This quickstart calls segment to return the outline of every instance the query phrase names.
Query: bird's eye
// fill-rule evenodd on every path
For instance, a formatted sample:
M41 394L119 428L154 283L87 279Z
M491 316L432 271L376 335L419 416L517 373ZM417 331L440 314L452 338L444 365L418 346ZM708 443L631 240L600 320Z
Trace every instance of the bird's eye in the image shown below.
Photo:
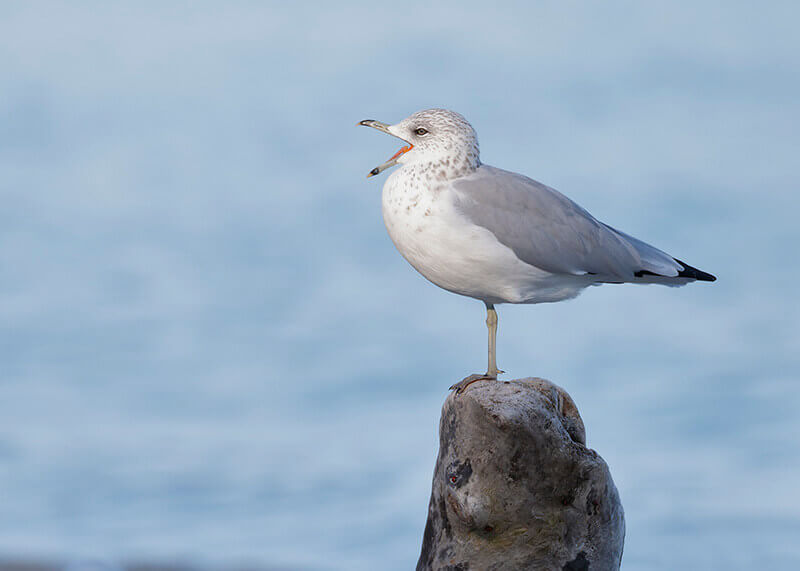
M414 132L416 135L421 136L425 135L429 132L425 129L420 127L420 128L415 129Z

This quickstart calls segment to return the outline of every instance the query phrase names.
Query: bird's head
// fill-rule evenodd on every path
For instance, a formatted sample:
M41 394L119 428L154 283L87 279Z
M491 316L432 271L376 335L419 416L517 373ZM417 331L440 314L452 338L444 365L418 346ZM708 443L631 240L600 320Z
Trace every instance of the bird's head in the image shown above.
M392 126L375 120L360 120L359 125L368 126L394 136L408 143L387 161L370 171L368 177L376 175L396 164L428 163L445 167L451 170L465 167L473 170L479 166L479 148L476 132L463 116L455 112L444 109L428 109L413 114Z

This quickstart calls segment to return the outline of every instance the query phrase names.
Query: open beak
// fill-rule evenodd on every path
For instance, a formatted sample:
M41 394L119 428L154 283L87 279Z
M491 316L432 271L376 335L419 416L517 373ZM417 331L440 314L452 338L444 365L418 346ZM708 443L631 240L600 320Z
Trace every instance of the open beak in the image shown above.
M410 142L408 145L404 146L388 160L384 163L374 168L368 173L367 178L377 175L396 164L398 159L404 154L414 148ZM375 120L362 120L356 125L368 126L396 137L398 137L389 131L389 125Z

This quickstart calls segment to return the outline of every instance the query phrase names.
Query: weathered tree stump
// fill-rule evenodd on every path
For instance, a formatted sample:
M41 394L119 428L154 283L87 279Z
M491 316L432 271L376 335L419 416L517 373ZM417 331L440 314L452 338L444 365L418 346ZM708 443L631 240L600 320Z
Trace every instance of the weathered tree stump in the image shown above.
M472 384L461 394L451 393L444 403L440 425L440 448L434 475L428 516L417 570L472 571L539 570L600 571L619 569L624 541L624 516L618 493L604 460L586 445L584 424L572 399L563 389L543 379L527 378L508 382L482 381Z

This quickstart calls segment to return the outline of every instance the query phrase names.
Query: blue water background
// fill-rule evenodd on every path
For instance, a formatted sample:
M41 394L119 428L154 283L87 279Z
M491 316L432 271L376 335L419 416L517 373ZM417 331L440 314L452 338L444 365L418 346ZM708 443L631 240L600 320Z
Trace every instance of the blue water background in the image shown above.
M417 109L443 105L465 114L479 132L484 162L530 175L567 193L599 218L719 276L719 282L681 288L604 286L560 305L500 306L499 364L513 377L540 375L568 388L586 421L589 444L607 460L623 499L627 520L625 569L760 569L800 567L800 307L796 295L800 274L800 38L796 29L800 8L795 2L540 2L534 3L408 2L364 3L3 3L0 13L0 555L31 558L181 561L199 565L250 565L319 570L411 569L418 557L436 451L439 410L450 383L486 365L483 305L425 283L397 254L383 227L379 205L383 177L367 180L364 174L396 151L400 142L353 124L367 117L394 123Z

